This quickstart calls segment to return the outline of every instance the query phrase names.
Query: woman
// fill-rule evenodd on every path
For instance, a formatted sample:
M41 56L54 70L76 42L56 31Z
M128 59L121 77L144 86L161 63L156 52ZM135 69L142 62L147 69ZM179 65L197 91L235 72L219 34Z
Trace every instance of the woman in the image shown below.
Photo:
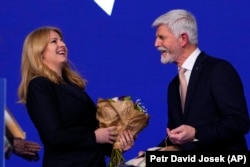
M21 69L22 71L22 80L19 87L18 94L21 102L26 105L29 116L37 129L42 142L44 146L44 150L43 167L105 167L105 155L110 155L113 143L117 137L119 137L123 151L127 150L133 146L134 142L131 132L124 132L118 136L116 127L102 128L98 128L98 122L96 119L96 107L94 103L85 91L86 81L75 71L71 67L68 60L68 51L63 39L62 33L57 27L39 27L31 33L25 39L23 48Z

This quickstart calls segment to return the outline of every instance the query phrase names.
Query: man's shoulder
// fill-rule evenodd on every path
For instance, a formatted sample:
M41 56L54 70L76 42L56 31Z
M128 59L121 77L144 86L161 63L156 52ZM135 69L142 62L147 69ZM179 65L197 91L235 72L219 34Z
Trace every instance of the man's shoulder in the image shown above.
M232 73L236 72L236 70L232 63L225 59L209 55L204 52L201 52L199 60L197 62L197 66L202 65L203 68L209 69L210 72L214 71L219 72L217 71L226 72L230 71Z
M207 62L211 63L215 63L215 64L219 63L228 64L232 64L227 60L219 57L213 56L208 54L203 51L202 51L199 56L199 59L204 60Z

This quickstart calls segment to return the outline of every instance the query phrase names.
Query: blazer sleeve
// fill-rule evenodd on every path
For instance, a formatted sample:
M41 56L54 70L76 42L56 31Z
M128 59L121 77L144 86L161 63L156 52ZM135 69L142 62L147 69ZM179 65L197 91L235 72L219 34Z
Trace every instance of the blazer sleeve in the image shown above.
M229 62L223 61L219 61L212 70L211 77L211 87L210 92L213 98L212 103L216 103L217 108L218 112L218 118L213 123L197 127L197 132L196 136L198 137L200 142L209 143L215 141L225 141L231 138L231 139L236 138L245 134L249 131L249 124L250 126L249 118L246 101L244 94L243 84L237 72Z

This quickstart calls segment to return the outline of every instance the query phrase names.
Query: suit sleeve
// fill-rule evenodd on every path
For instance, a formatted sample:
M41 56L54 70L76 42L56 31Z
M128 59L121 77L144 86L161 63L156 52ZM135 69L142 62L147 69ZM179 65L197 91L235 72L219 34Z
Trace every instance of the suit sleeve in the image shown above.
M240 78L238 74L235 70L230 63L223 61L218 62L213 69L211 80L211 93L213 101L217 107L218 113L218 117L213 123L197 127L197 132L196 136L198 137L200 142L211 143L218 141L226 141L227 139L231 139L236 138L245 134L249 131L249 118L246 101L245 99L243 86Z

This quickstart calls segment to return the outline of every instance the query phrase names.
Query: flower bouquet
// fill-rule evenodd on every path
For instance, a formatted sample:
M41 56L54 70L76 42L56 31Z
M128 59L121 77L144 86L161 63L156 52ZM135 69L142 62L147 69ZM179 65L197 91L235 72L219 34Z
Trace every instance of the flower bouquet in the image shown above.
M104 128L112 126L117 126L118 131L119 133L126 130L130 130L134 138L143 128L147 126L149 118L149 116L146 111L145 107L141 106L140 100L133 102L130 96L124 96L120 97L116 97L111 99L104 99L100 98L98 99L97 108L97 118L99 121L99 127ZM115 167L124 166L125 164L125 160L122 154L122 152L118 138L113 145L113 147L110 160L109 167Z

